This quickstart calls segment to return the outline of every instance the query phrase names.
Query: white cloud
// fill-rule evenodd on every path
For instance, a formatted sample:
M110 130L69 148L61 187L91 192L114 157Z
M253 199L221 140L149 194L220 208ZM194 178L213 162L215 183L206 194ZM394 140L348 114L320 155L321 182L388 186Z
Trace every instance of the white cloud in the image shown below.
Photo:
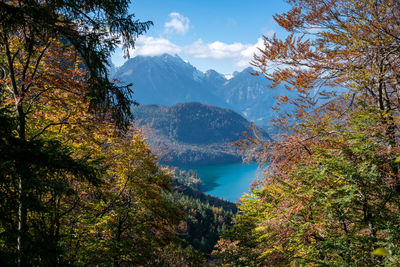
M241 51L241 59L236 62L235 65L241 67L245 67L249 65L249 63L253 58L254 54L258 54L259 52L259 48L263 48L264 46L264 40L260 38L258 38L257 43L253 45L249 46L245 49Z
M239 42L229 43L225 43L220 41L216 41L211 43L207 43L200 39L189 45L185 46L180 46L173 43L167 39L161 37L141 36L136 41L135 49L130 51L130 56L135 56L139 55L146 56L157 56L165 53L173 55L178 54L184 56L186 55L194 58L216 60L231 60L233 65L239 67L246 67L250 65L249 62L253 59L253 55L259 52L258 48L264 48L264 41L260 37L255 44L244 44Z
M244 67L248 66L255 53L259 53L257 48L262 48L264 44L263 40L259 38L256 44L245 44L237 42L230 44L217 41L210 43L205 43L200 39L190 45L183 48L182 52L191 56L195 58L212 59L233 59L235 65L240 67Z
M194 43L190 45L185 48L184 52L196 58L222 59L235 58L242 50L246 48L244 44L238 43L227 44L219 41L207 44L200 39Z
M189 26L190 20L186 17L181 14L176 12L173 12L169 14L170 20L164 24L165 29L165 33L169 33L186 34L189 28Z
M135 55L150 56L155 56L160 55L166 53L174 55L174 54L178 54L182 51L181 47L178 46L174 44L168 40L163 38L158 38L147 36L140 36L137 40L135 45L135 49L134 49L129 53L132 55L137 56Z
M248 58L242 58L244 59L240 59L236 61L234 65L238 67L247 67L251 64L249 64L251 60L251 58L247 59Z
M258 38L257 43L253 45L248 46L247 48L240 52L243 57L252 57L253 55L258 53L260 51L257 49L265 47L264 46L264 40L260 38Z

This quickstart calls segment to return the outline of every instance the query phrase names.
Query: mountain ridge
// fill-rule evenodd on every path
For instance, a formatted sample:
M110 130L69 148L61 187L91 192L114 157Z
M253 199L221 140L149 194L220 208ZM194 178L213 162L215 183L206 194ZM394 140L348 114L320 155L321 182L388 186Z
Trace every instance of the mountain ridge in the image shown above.
M282 87L278 87L273 89L268 88L269 82L262 76L250 75L257 72L251 67L249 67L240 72L235 72L230 79L214 70L210 69L203 73L195 67L181 58L177 55L173 56L168 54L164 54L160 56L138 56L130 59L123 65L115 70L115 78L125 83L133 83L134 100L142 104L157 104L169 106L179 103L186 102L197 102L225 108L229 108L240 114L250 121L254 121L257 125L262 126L269 124L271 119L277 118L275 113L270 107L276 103L276 96L288 94L288 91Z
M203 79L204 74L191 65L185 62L180 58L165 54L158 57L148 57L140 56L130 59L122 66L116 70L115 77L122 82L133 83L134 97L139 103L146 104L157 104L172 105L181 102L197 101L219 106L228 106L222 100L215 96L199 81Z

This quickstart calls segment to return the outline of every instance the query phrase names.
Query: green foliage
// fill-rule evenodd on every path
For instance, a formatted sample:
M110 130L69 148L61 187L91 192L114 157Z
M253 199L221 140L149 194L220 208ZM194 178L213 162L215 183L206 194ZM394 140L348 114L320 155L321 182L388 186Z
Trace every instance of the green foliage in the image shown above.
M0 3L0 66L1 70L0 97L0 179L0 265L34 266L141 265L148 266L167 265L186 266L190 265L199 266L203 261L201 255L189 247L184 249L180 245L181 241L176 236L176 228L185 215L176 205L166 200L165 196L172 186L170 177L157 166L155 158L149 150L139 132L130 127L130 113L131 103L129 86L120 86L109 81L106 67L108 58L113 50L122 42L125 51L134 45L135 38L148 29L152 22L141 23L128 14L129 1L4 1Z
M223 266L230 266L234 264L238 266L256 266L261 264L258 246L261 234L257 230L257 224L259 221L260 215L269 210L263 205L261 207L259 197L261 197L258 190L254 191L253 192L252 196L246 195L240 199L241 203L239 206L239 211L233 219L233 225L222 233L221 237L216 246L216 250L211 254L218 259L218 265Z
M206 194L199 191L198 188L200 181L192 171L181 170L176 167L168 167L167 169L171 176L173 185L172 189L173 191L165 195L166 199L173 205L178 207L184 214L180 219L176 234L182 241L182 245L187 250L192 250L210 259L210 254L213 248L223 231L232 225L232 217L237 211L236 205L232 203Z
M209 202L176 191L168 197L170 201L182 208L186 215L184 219L180 224L180 230L179 237L184 239L186 246L189 245L207 255L210 255L213 248L219 238L220 234L231 225L231 219L233 215L232 211L223 209L222 207L211 206Z
M374 127L379 124L380 115L373 109L355 111L349 114L346 120L326 123L323 127L309 128L314 122L310 121L306 126L319 139L309 146L309 154L283 172L267 178L267 184L261 188L254 190L252 195L242 199L239 212L235 219L236 223L233 228L225 233L215 253L221 258L221 263L235 263L242 266L256 264L290 264L296 262L306 265L329 266L366 266L392 264L399 261L399 247L400 240L396 234L400 231L398 210L399 196L392 171L398 152L387 150L387 144L391 141L389 137ZM390 258L377 257L377 247L383 251L391 251Z
M128 55L128 49L133 48L136 38L151 26L153 22L140 22L134 19L134 15L127 12L130 1L110 0L101 1L91 0L79 1L61 0L59 1L35 1L16 3L9 1L0 3L0 15L2 19L0 24L1 34L0 47L8 49L12 44L7 43L19 32L23 32L21 39L28 57L25 63L30 64L40 63L41 58L40 54L44 51L49 42L55 39L65 44L71 44L83 60L83 65L90 75L87 81L87 96L90 101L91 110L102 117L108 113L120 126L126 126L130 117L130 108L132 103L129 97L131 93L129 86L118 86L109 80L107 72L107 60L116 47L122 44L125 54ZM0 61L3 67L10 75L14 75L13 63L9 58L6 62ZM32 60L37 56L39 56L37 62ZM22 74L19 78L26 78Z
M167 168L172 180L173 184L175 187L175 189L180 189L183 185L183 188L188 188L192 189L197 190L199 189L201 184L201 180L198 176L197 173L191 170L188 171L179 169L178 167L168 166Z
M14 137L12 133L13 125L13 120L1 113L0 134L0 214L0 252L2 265L15 265L17 257L16 244L18 233L17 227L18 217L18 203L20 199L18 188L18 176L29 177L28 182L24 184L25 195L23 200L28 204L24 207L27 215L27 222L25 226L24 245L27 252L25 256L25 263L33 265L38 264L53 265L57 263L57 256L60 252L60 223L62 214L68 213L69 206L61 204L60 200L66 197L73 198L78 195L72 184L75 179L84 183L98 184L100 171L98 166L93 162L87 159L73 158L69 149L54 140L45 140L25 141Z

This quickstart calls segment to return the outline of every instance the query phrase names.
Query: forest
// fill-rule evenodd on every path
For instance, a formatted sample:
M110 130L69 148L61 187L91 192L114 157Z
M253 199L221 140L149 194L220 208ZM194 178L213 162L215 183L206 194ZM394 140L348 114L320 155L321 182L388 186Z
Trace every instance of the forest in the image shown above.
M240 139L242 133L246 133L251 126L251 123L241 116L231 110L207 105L194 102L187 102L171 106L149 105L142 104L133 108L133 112L135 120L135 126L140 129L144 128L143 133L146 136L148 145L151 147L153 153L157 155L159 163L175 166L190 166L225 163L233 163L242 161L242 154L239 147L231 144ZM266 139L270 139L269 135L262 129L257 127L257 135Z
M264 36L264 44L251 63L272 84L268 90L281 85L295 94L291 97L280 97L275 111L284 110L274 122L282 134L273 140L246 135L236 145L265 167L262 179L236 205L204 194L198 190L199 179L193 173L159 165L140 130L135 127L131 107L137 104L134 100L134 86L111 79L108 72L109 56L118 48L122 48L127 58L138 37L150 29L152 21L139 21L129 11L130 0L73 0L38 1L1 0L0 6L0 266L364 266L400 266L400 152L399 148L400 112L400 1L393 0L288 0L291 9L273 18L289 34L284 38ZM289 110L284 105L295 107Z

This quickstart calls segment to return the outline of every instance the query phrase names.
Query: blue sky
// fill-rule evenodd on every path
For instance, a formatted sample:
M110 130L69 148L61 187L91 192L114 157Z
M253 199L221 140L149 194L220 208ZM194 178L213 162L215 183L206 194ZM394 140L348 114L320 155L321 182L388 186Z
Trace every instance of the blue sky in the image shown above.
M286 11L290 8L284 0L245 0L213 0L136 0L131 3L131 12L135 14L137 19L142 21L151 20L155 24L145 35L140 37L137 41L135 50L131 51L131 56L140 55L154 56L164 53L177 54L183 59L188 61L197 68L203 71L214 69L221 73L226 74L241 70L248 66L253 54L257 51L256 47L262 46L262 35L272 36L275 32L279 38L286 35L273 19L273 15ZM121 51L117 51L112 58L113 63L119 66L125 61Z

